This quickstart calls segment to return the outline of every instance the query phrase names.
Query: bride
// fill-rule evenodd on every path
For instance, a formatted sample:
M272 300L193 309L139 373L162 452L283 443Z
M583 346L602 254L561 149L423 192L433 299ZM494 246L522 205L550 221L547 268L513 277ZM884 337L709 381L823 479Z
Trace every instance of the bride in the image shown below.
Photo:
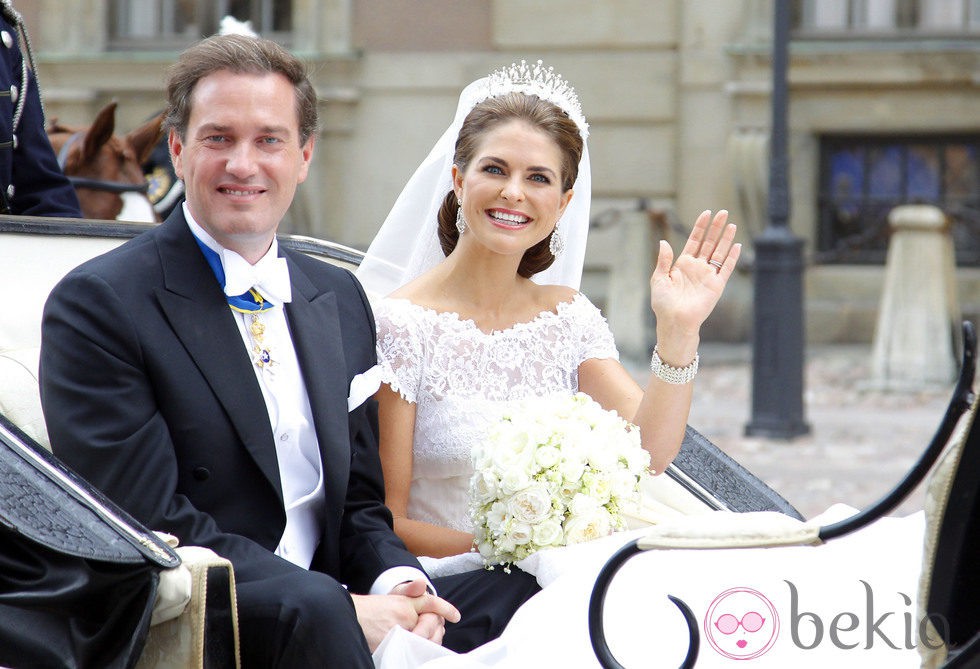
M662 240L650 284L657 339L648 383L642 389L619 362L612 335L599 310L578 290L588 229L591 182L586 123L573 89L552 70L522 62L472 83L462 92L455 119L401 194L356 273L373 299L378 331L380 445L386 492L396 531L432 575L465 570L480 564L468 507L473 448L487 441L488 432L506 410L525 399L583 392L638 426L654 472L662 472L678 452L687 422L698 361L699 332L735 268L741 250L725 211L701 213L679 255ZM508 660L564 661L565 666L591 666L584 618L592 582L603 560L630 537L623 533L591 543L540 552L519 563L548 587L524 605L500 638L452 666L506 666ZM685 551L671 551L655 573L671 575L669 579L640 579L645 587L670 581L695 602L722 594L717 581L699 577L717 570L710 561L691 573L688 566L703 557L684 558ZM395 633L379 652L381 666L414 666L447 652ZM739 557L727 557L747 575L779 575L771 559L758 558L747 568ZM687 634L671 632L671 611L663 605L662 650L671 658L669 638L682 645ZM741 629L715 635L732 643L754 626L740 614ZM656 620L652 604L625 616L625 621ZM759 588L776 601L779 582L769 579ZM769 625L750 630L762 635L771 629L776 615L764 614ZM676 576L687 573L695 592L686 591ZM632 638L646 639L642 628Z
M641 428L642 446L650 453L652 470L662 472L680 449L689 412L701 324L713 309L736 265L740 250L726 212L703 212L679 257L663 241L651 282L651 303L657 320L657 345L653 354L654 372L642 390L619 362L611 332L597 308L578 290L587 235L590 179L585 125L574 90L548 69L524 65L504 69L464 89L456 123L430 157L409 183L357 271L368 292L387 296L375 302L383 385L377 395L380 406L380 439L387 503L395 517L395 530L413 553L440 558L470 551L474 540L468 508L471 452L506 406L524 398L581 391ZM416 247L406 253L406 240L416 236ZM444 175L430 168L441 161Z

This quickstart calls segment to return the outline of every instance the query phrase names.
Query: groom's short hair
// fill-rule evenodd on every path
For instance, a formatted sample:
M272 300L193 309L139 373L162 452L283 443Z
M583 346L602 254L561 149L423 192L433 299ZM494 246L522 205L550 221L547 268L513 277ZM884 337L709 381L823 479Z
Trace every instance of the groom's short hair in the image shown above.
M291 82L295 92L300 144L304 144L318 130L317 96L303 63L279 44L267 39L237 34L210 36L183 51L169 71L167 90L168 106L164 122L164 129L173 129L183 140L190 119L193 90L200 80L219 71L227 71L238 74L281 74Z

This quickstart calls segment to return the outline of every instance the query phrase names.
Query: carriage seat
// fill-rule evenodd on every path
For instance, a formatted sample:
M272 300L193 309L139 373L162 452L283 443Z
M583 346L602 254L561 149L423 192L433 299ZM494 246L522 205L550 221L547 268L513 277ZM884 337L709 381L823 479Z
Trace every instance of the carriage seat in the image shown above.
M58 280L78 264L123 242L127 237L92 237L46 234L46 229L51 226L88 231L96 224L86 221L0 216L0 280L7 286L16 286L16 290L7 291L0 326L0 413L38 446L51 450L40 401L38 377L41 313L48 294ZM208 597L216 598L218 583L227 587L223 599L231 603L230 629L233 639L231 664L218 660L220 666L237 666L237 617L234 612L234 573L229 561L202 547L176 547L183 563L178 568L163 572L150 630L138 667L204 667L218 658L205 658L206 636L213 631L208 615Z

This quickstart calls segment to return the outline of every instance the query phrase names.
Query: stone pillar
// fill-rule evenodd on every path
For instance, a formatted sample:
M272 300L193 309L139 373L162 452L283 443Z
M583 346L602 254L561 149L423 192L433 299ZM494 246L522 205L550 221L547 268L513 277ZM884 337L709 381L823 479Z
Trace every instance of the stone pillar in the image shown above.
M939 208L929 205L901 205L888 214L891 233L886 265L884 286L873 343L870 386L878 389L896 391L913 391L950 384L956 377L957 367L955 351L960 317L955 288L955 259L946 216Z

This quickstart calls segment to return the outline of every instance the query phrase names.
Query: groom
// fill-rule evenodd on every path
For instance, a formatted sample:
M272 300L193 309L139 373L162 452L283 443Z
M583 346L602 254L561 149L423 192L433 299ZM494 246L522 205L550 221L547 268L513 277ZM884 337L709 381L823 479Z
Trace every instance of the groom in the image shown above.
M532 580L506 578L502 571L468 573L431 583L390 527L377 449L376 405L353 379L375 365L374 324L367 298L351 273L278 247L274 234L299 185L307 176L317 130L316 96L300 62L272 41L231 35L209 38L183 52L169 75L167 124L173 165L186 186L186 201L162 225L71 272L50 294L42 325L41 392L53 451L147 526L176 535L183 545L203 545L230 559L235 569L243 663L253 667L373 667L370 654L391 627L400 626L454 649L467 650L498 634L514 609L537 589Z

